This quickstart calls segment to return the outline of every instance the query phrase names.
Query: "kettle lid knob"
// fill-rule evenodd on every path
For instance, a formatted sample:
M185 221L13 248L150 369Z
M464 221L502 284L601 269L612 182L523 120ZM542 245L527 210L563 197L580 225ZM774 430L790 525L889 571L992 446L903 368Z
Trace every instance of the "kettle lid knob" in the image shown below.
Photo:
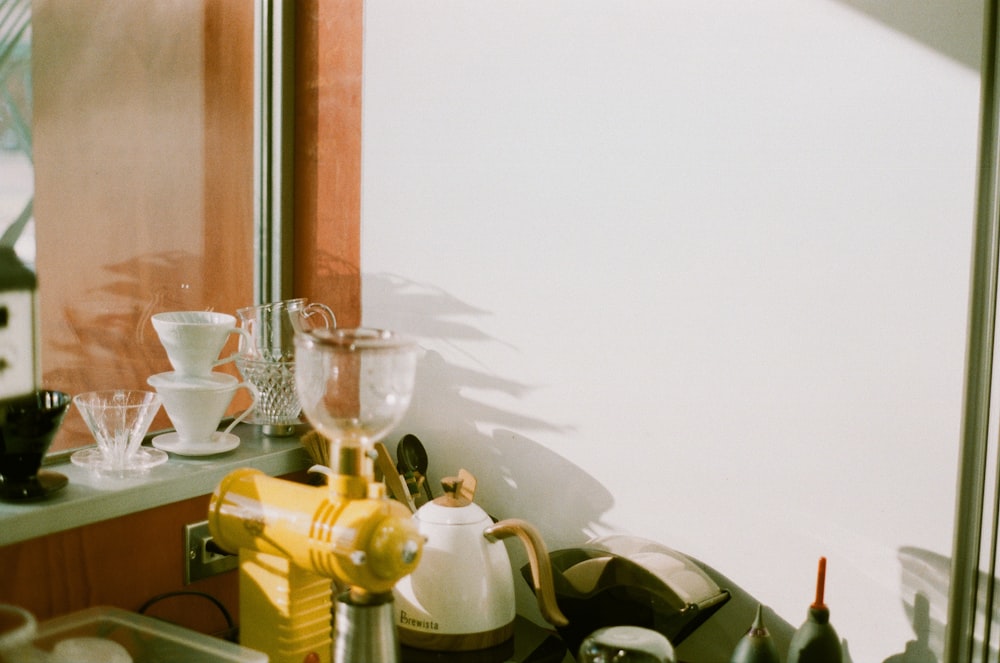
M462 494L463 478L451 476L441 478L441 485L444 495L435 499L434 503L450 507L458 507L467 506L473 502L461 496Z

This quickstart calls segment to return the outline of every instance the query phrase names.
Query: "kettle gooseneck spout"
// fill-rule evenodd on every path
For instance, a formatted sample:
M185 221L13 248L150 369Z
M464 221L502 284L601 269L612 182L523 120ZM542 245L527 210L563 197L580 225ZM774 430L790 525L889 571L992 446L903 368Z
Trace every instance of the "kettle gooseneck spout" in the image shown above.
M543 539L537 529L525 520L513 518L500 521L484 530L484 535L492 541L515 536L523 543L527 551L532 575L532 580L542 616L551 624L558 627L566 626L569 622L558 607L555 595L551 565Z

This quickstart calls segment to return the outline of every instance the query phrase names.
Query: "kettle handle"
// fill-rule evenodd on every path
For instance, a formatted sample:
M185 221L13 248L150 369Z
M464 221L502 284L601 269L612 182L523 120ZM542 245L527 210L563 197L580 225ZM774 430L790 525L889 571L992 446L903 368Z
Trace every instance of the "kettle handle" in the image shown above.
M536 595L541 614L550 623L558 627L566 626L569 622L558 607L553 582L553 575L549 556L543 540L537 529L525 520L514 518L510 518L498 522L484 530L485 536L491 540L497 540L516 535L525 546L528 556Z

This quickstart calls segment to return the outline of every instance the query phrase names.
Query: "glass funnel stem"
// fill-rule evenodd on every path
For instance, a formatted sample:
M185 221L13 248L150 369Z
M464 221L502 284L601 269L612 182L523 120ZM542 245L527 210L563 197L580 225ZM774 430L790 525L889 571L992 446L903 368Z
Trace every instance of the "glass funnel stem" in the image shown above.
M367 495L369 482L373 479L373 471L371 458L364 448L356 444L346 444L336 441L331 441L332 475L329 480L331 491L338 497L346 499L364 499Z

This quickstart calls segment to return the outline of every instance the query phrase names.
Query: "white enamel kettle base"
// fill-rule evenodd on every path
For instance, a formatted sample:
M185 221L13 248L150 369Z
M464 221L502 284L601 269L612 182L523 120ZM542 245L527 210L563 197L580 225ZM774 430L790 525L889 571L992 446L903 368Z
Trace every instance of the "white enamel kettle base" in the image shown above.
M435 546L426 545L419 566L420 572L404 577L395 586L396 622L402 644L422 649L440 651L463 651L492 647L512 638L515 613L513 582L491 581L483 568L502 569L510 575L509 558L502 543L488 544L477 554L463 554L451 552L459 549L455 538L462 535L455 526L435 530ZM488 519L480 531L493 524ZM479 583L468 582L479 577Z
M406 586L398 586L395 600L397 632L401 644L418 649L434 651L469 651L489 648L502 644L514 636L514 620L495 609L489 610L482 606L465 614L478 618L464 624L453 622L443 622L444 628L457 629L450 632L441 631L442 622L414 602L403 606L404 597L412 596L412 587L407 583L400 583ZM476 631L488 620L502 625ZM493 608L506 608L501 604L496 604Z
M532 567L532 576L542 615L555 625L565 625L566 621L556 605L548 554L537 530L526 521L508 518L495 524L485 511L461 495L462 480L450 477L441 481L446 494L421 507L414 516L420 533L426 537L421 560L414 572L400 580L394 588L394 610L401 644L420 649L436 651L465 651L483 649L504 643L513 636L515 614L514 575L505 546L499 539L516 536L525 544Z

